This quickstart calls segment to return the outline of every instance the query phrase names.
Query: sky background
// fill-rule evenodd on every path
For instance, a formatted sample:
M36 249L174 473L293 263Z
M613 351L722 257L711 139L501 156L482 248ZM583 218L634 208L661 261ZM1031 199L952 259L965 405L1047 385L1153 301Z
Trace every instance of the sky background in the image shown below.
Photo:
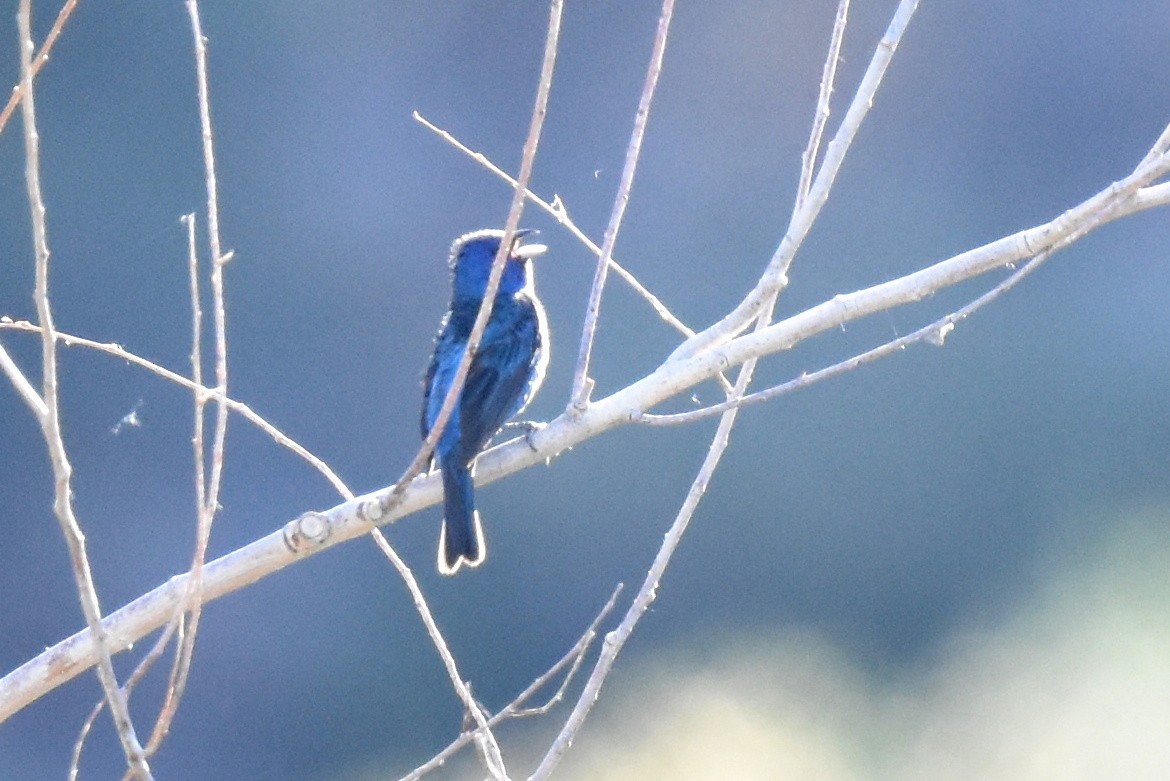
M1137 215L1092 234L950 334L943 349L924 346L742 413L727 453L658 593L563 768L568 778L1052 778L1078 768L1132 779L1170 775L1170 599L1163 581L1169 559L1170 223L1164 210ZM203 3L225 248L232 393L323 458L358 492L388 485L417 450L421 375L448 295L446 249L459 233L504 223L511 192L498 180L411 119L415 109L513 172L527 131L548 14L537 2L208 2ZM1116 3L923 0L818 223L796 259L778 316L890 279L1052 217L1131 172L1170 118L1170 17L1162 0ZM457 735L462 711L398 576L368 540L355 540L217 601L205 611L188 693L155 767L158 777L309 781L398 777ZM55 316L59 329L124 347L179 372L189 371L190 311L183 213L206 214L191 35L182 2L81 2L36 84ZM713 323L750 289L785 231L836 3L679 3L617 257L693 328ZM478 492L491 554L482 569L447 580L433 572L440 511L431 507L387 531L415 570L464 673L487 706L500 707L570 647L618 582L639 584L702 459L715 423L673 428L624 427ZM186 568L194 535L189 394L104 354L61 350L62 414L77 503L104 609L113 610ZM657 3L599 0L569 4L533 190L561 197L576 222L599 242L610 211L657 21ZM51 509L51 472L37 425L6 381L0 383L0 675L83 626L64 545ZM338 498L323 478L239 418L233 418L211 555L222 555ZM565 231L531 207L523 220L552 248L537 270L554 337L549 377L528 413L553 418L566 403L594 258ZM77 730L100 692L89 672L0 724L0 778L62 779ZM911 331L975 297L1000 277L993 274L917 304L850 324L761 363L758 386L798 376ZM621 281L611 276L594 353L595 397L606 396L658 366L677 338ZM19 115L0 136L0 315L32 319L33 267ZM897 3L855 0L843 49L831 133ZM527 773L568 712L564 706L537 722L501 732L517 775ZM118 777L122 759L106 716L86 744L82 777ZM14 5L0 14L0 83L18 82ZM36 382L40 343L27 335L0 331L0 341ZM134 716L150 724L160 687L157 674L134 698ZM43 38L59 5L35 3L36 39ZM472 777L473 765L456 763L438 777ZM142 426L111 430L135 407ZM702 403L720 400L711 384L695 390Z

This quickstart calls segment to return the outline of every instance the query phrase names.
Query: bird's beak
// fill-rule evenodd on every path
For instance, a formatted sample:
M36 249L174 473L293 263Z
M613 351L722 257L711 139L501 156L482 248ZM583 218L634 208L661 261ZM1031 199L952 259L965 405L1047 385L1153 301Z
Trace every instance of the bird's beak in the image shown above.
M520 245L519 242L524 237L537 234L539 231L532 229L519 229L514 232L514 240L512 252L512 256L524 261L528 261L536 258L543 254L547 251L548 247L542 244L536 244Z

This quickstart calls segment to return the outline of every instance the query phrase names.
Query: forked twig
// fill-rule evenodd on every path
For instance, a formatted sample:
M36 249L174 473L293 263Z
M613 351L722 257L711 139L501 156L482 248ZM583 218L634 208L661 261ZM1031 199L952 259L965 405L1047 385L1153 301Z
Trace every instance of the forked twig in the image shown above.
M122 688L127 699L135 687L163 654L173 635L177 632L181 639L183 632L183 618L186 614L180 611L175 614L171 621L164 629L150 650L142 659L128 678ZM76 781L80 770L80 759L85 742L94 723L106 705L105 699L98 701L82 724L71 755L70 767L67 776L68 781ZM133 770L127 770L124 778L131 778ZM176 653L176 663L179 658Z
M825 156L806 197L795 211L786 232L755 287L734 309L716 323L681 345L671 354L670 361L693 356L725 342L746 328L766 304L772 292L781 291L787 284L787 272L797 252L819 215L847 153L873 103L874 97L901 39L918 4L918 0L901 0L883 37L878 44L842 122L826 150Z
M211 281L215 347L216 387L218 394L214 399L216 410L210 457L210 479L206 477L204 461L204 409L208 397L197 391L194 395L193 443L195 462L196 514L196 537L186 597L180 609L189 612L187 631L180 637L175 663L169 676L164 701L146 748L149 755L157 751L169 730L185 691L202 613L203 570L212 525L217 512L225 452L228 409L225 400L228 389L226 321L223 269L231 257L224 255L220 244L217 183L207 70L207 40L202 31L197 0L187 0L186 5L190 19L194 43L197 91L207 195L208 240L211 253ZM193 313L192 360L193 382L202 387L202 357L201 342L202 312L199 294L194 214L185 219L188 230L188 263Z
M601 623L612 610L624 586L619 583L606 603L571 649L541 675L536 678L507 705L488 720L488 726L493 727L508 719L545 714L563 698L564 693L580 667ZM463 733L445 748L425 763L400 779L400 781L416 781L441 766L476 736L478 728ZM527 708L522 707L567 665L569 668L554 694L541 705Z
M1001 296L1017 284L1051 256L1049 251L1029 261L980 297L957 310L913 332L819 370L802 374L798 377L772 387L700 409L670 414L639 413L634 420L647 425L658 426L687 424L722 413L730 409L743 407L769 400L843 374L859 367L900 351L913 344L925 341L941 346L956 324Z

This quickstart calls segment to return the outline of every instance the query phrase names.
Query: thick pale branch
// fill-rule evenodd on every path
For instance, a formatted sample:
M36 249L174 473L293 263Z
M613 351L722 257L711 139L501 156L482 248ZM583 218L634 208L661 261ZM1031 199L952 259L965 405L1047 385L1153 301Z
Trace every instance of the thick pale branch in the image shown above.
M953 257L896 280L837 297L811 309L693 357L668 361L648 376L593 404L575 420L563 415L529 437L509 441L484 454L477 463L476 483L485 484L544 461L605 431L630 422L659 403L746 360L787 349L805 339L864 316L918 300L938 290L1052 249L1074 232L1087 232L1126 215L1170 203L1170 184L1132 189L1156 174L1165 158L1157 158L1153 164L1049 222ZM271 534L207 564L204 571L204 601L229 593L328 547L367 533L372 527L362 510L370 503L384 500L391 487L344 503L321 513L309 513ZM0 722L34 700L93 665L97 655L90 631L84 630L50 648L0 680ZM115 652L168 622L185 591L187 576L179 575L107 617L103 624ZM384 525L438 502L441 497L439 474L416 477L405 491L401 502L377 521Z

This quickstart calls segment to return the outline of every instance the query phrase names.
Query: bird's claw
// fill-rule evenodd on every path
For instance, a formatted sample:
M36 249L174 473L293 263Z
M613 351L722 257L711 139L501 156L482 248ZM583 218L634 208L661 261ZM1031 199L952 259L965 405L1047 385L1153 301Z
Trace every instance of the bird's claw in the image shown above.
M547 423L536 421L516 421L505 424L505 429L524 429L524 438L529 447L535 452L539 452L538 448L532 439L533 435L547 426Z

